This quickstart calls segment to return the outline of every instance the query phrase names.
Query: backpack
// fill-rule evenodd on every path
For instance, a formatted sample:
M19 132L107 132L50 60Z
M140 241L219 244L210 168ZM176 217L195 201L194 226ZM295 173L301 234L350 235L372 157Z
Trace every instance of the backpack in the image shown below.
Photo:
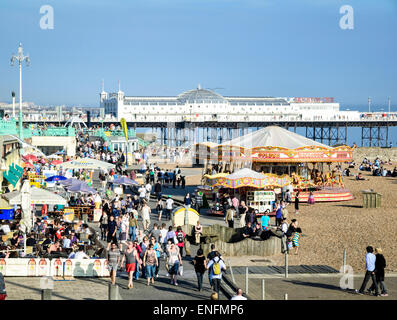
M214 275L218 275L221 274L221 270L219 262L220 261L219 259L216 263L215 260L212 261L214 261L213 266L213 273Z
M177 237L178 243L183 243L184 241L184 239L183 232L178 232Z

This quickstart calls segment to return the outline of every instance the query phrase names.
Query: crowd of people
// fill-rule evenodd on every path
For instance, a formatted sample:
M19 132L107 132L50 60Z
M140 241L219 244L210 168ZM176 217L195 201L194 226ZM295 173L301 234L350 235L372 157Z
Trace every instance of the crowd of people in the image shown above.
M384 162L377 157L373 162L365 158L363 160L359 167L360 172L361 171L365 171L372 172L373 177L374 176L393 177L397 177L397 167L394 167L393 170L389 170L384 166L387 165L391 166L393 162L389 159L387 162Z

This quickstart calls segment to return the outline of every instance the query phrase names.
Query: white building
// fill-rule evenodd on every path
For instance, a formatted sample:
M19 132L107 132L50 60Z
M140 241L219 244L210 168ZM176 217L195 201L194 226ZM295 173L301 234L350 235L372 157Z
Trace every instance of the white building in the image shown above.
M199 84L197 89L186 91L177 96L127 96L120 90L115 93L108 93L103 90L100 94L100 107L105 109L105 117L120 119L125 118L127 122L179 122L183 121L202 122L262 122L278 120L293 121L336 120L360 120L359 112L353 111L340 111L340 105L331 98L323 98L245 97L224 96L207 89L202 89Z

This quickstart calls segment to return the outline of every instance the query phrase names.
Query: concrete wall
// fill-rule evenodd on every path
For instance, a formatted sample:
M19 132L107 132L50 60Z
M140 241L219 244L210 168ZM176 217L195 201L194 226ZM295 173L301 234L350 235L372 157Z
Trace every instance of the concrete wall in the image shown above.
M32 145L37 146L35 147L53 146L62 147L60 148L65 148L66 151L68 156L75 156L76 148L76 138L72 136L68 137L64 136L32 136Z
M276 237L272 237L267 240L259 240L245 239L238 242L231 243L227 243L220 240L214 242L216 250L220 252L222 255L229 256L269 256L274 255L281 252L281 242L280 238ZM205 256L211 251L211 244L202 244L202 248Z
M217 224L203 227L203 237L211 237L211 241L208 243L200 243L205 255L206 255L211 251L210 247L213 242L217 250L221 252L223 255L230 256L257 255L255 256L270 256L281 252L281 239L274 236L267 240L258 240L246 239L242 237L243 228L230 228ZM194 225L185 226L181 227L188 236L193 236L193 231Z

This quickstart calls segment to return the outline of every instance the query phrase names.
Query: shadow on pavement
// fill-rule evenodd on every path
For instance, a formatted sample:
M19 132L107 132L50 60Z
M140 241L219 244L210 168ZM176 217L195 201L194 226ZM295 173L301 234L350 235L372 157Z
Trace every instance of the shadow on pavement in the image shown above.
M315 283L303 281L295 280L283 280L284 282L288 282L297 285L299 285L311 287L320 288L324 289L341 291L341 288L337 286L328 284L320 283Z

